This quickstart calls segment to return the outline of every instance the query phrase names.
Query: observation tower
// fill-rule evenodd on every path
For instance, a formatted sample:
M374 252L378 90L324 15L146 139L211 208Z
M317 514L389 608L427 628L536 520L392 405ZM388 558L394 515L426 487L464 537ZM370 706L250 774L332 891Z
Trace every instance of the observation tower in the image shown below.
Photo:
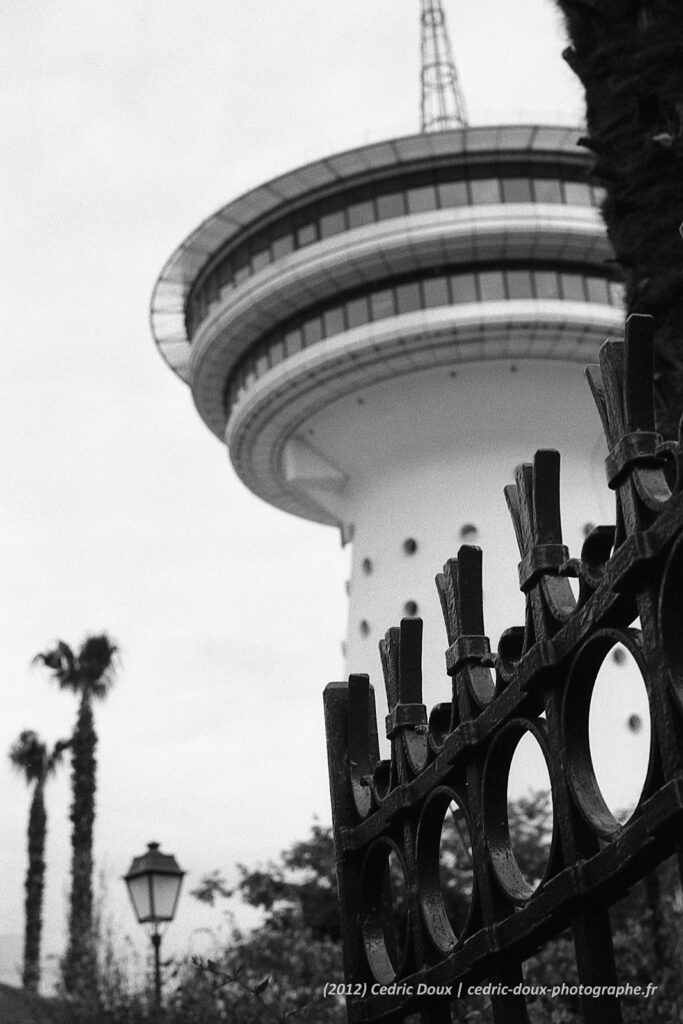
M423 3L423 132L338 153L266 182L229 203L200 225L168 259L154 288L151 313L152 331L164 359L188 386L205 425L226 445L235 471L250 490L282 510L339 529L343 542L353 542L346 655L348 671L369 671L379 681L377 641L400 617L418 614L425 619L425 689L427 699L443 699L445 638L433 575L464 541L482 544L487 628L494 642L502 629L521 622L523 602L509 606L517 574L513 535L502 493L517 465L543 446L561 449L564 541L578 555L586 524L613 520L612 508L602 508L604 442L583 372L606 337L623 330L622 290L598 209L601 196L587 179L587 158L577 144L581 131L553 125L467 126L439 3Z

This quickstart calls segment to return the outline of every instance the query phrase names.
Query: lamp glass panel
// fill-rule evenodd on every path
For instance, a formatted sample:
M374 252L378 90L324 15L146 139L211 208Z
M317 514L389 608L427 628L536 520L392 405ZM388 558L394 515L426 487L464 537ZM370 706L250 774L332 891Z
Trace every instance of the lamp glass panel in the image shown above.
M153 909L154 919L158 921L171 920L175 909L176 900L181 882L181 877L161 874L152 874Z
M137 877L127 880L128 887L136 914L139 922L144 922L149 919L152 911L150 899L150 890L148 876L142 875Z

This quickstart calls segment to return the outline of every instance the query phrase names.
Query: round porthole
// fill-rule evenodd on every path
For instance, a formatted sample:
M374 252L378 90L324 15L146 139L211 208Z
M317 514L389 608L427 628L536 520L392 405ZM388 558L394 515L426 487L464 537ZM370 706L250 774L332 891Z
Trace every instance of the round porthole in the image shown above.
M475 524L468 522L461 527L459 536L461 540L467 543L472 543L478 538L478 530Z

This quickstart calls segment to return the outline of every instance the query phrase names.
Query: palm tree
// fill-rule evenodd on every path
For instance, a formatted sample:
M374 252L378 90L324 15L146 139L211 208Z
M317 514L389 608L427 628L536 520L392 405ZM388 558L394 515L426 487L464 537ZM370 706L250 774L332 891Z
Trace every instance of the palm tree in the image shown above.
M588 137L582 141L595 154L594 176L606 189L603 212L608 234L625 279L627 311L653 314L656 323L655 362L658 429L667 437L675 437L683 403L683 244L679 231L683 217L683 20L679 0L556 0L565 18L571 45L564 55L584 86Z
M64 750L71 741L58 741L51 753L35 731L24 730L9 750L9 758L13 766L23 774L26 782L34 787L30 808L28 827L28 865L26 877L24 956L22 983L25 989L37 993L40 978L40 954L45 865L44 855L47 827L47 819L44 798L44 787L49 776L54 773Z
M33 662L42 664L51 670L52 678L63 689L69 690L81 697L72 742L72 803L70 817L72 824L72 854L68 944L62 967L64 989L69 994L89 993L94 983L96 962L93 929L92 849L95 812L96 770L95 754L97 742L92 705L94 700L104 698L112 686L118 663L118 647L105 633L86 637L76 654L64 641L58 641L54 647L37 655Z

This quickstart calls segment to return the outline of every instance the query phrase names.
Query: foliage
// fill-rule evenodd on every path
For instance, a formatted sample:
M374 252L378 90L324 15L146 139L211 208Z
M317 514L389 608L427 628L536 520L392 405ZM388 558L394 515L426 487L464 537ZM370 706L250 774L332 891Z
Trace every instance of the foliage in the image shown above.
M321 979L340 978L342 973L340 945L329 939L316 939L299 921L297 926L284 929L268 925L246 935L235 929L231 931L228 942L208 959L191 958L163 964L164 1004L162 1018L165 1024L272 1024L286 1021L292 1024L345 1024L345 1012L340 1002L334 999L323 999ZM155 1020L152 987L135 988L129 980L137 967L119 953L111 933L101 937L97 985L88 992L81 990L77 996L66 997L61 1001L57 1024L141 1024Z
M238 894L245 902L264 911L263 924L247 934L233 928L227 941L217 944L212 957L186 959L165 966L164 1024L344 1024L346 1017L342 1001L322 995L326 982L344 980L338 927L328 924L336 911L335 861L331 830L315 822L308 838L289 847L277 861L251 869L241 866L238 884L231 890L219 870L208 874L193 892L197 898L214 904L221 897ZM657 885L640 883L613 908L612 919L619 980L645 985L652 981L660 986L655 998L624 1001L624 1024L672 1024L680 1019L681 950L679 939L683 901L675 889L676 864L668 863L660 870ZM98 986L88 998L70 999L61 1024L140 1024L154 1020L150 990L132 987L129 973L114 952L110 941L101 944ZM547 861L553 809L548 793L530 794L508 807L512 846L521 869L532 887L542 879ZM460 916L472 885L472 859L457 809L452 807L442 834L441 856L447 908ZM535 986L577 982L573 939L567 932L549 941L524 964L524 984ZM528 999L530 1024L583 1024L578 997L554 998L539 995ZM458 1005L459 1018L474 1024L493 1024L492 1008L485 996L462 999Z
M329 938L317 937L299 921L285 926L263 926L247 937L234 932L229 950L217 960L195 961L193 965L199 971L193 976L187 974L170 1005L178 1012L178 1021L187 1020L188 998L196 999L200 992L211 988L219 1013L216 1019L243 1024L263 1024L288 1021L316 1024L342 1024L346 1019L343 1004L334 998L325 998L323 991L325 982L330 979L341 979L343 974L340 945Z
M572 47L564 54L585 88L588 137L585 142L595 156L593 176L607 189L603 212L608 234L625 280L627 311L653 314L657 327L655 360L658 428L668 437L675 437L683 403L683 247L678 229L683 218L683 61L683 21L678 0L556 0L564 15Z
M340 940L340 929L337 905L336 870L334 846L330 829L314 822L309 839L296 843L282 854L280 864L270 862L265 868L248 869L238 864L240 878L235 891L247 904L266 911L266 924L274 928L285 929L300 920L315 939Z
M93 931L92 849L95 812L97 737L91 701L104 698L113 684L118 664L118 646L105 633L85 637L76 654L64 641L58 640L54 647L38 654L33 661L50 669L52 679L63 689L69 690L80 697L77 719L72 740L72 802L70 814L72 830L71 892L69 914L69 940L62 966L64 986L67 994L93 990L95 986L96 960Z
M34 786L29 815L27 848L28 854L28 864L25 885L25 925L22 982L25 989L36 993L40 980L40 956L45 866L45 846L47 830L47 817L44 799L45 781L56 771L64 749L70 745L70 741L58 741L51 752L37 734L31 730L24 730L9 751L10 763L24 776L26 783Z

